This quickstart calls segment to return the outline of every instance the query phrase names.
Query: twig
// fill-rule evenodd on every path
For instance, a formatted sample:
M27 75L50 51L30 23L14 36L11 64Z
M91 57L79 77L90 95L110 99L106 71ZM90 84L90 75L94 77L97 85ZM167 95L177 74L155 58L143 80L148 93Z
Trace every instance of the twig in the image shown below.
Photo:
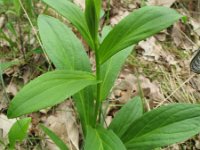
M168 96L161 102L155 107L157 108L159 107L170 98L172 97L170 96L172 96L181 88L195 76L195 74L193 74L186 80L177 88Z
M22 9L27 17L28 20L30 24L37 39L39 43L39 44L41 47L44 53L46 59L50 66L51 66L51 63L45 50L39 37L37 33L37 31L33 25L33 24L26 10L23 5L21 0L18 0Z

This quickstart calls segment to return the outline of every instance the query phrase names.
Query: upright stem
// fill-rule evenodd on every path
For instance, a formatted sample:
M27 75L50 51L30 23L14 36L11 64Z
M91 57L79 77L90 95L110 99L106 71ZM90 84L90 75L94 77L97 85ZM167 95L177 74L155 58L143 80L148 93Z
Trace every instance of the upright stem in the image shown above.
M97 86L97 95L96 99L95 112L95 117L97 121L98 115L100 113L99 110L101 109L99 109L101 106L101 98L100 100L101 92L101 83L98 83ZM98 45L97 43L95 47L95 53L96 51L95 55L96 65L96 80L99 81L101 80L101 76L100 78L101 74L101 65L99 63L99 58L97 53ZM98 116L100 117L100 115ZM100 120L100 118L98 119Z

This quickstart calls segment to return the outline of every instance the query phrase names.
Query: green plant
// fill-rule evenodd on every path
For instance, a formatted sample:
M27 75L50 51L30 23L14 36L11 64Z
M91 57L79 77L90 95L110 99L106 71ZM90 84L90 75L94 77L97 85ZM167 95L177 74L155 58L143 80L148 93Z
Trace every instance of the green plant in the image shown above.
M54 141L58 147L62 150L68 150L68 149L65 143L53 132L49 129L43 125L41 124L40 126L43 131L53 140L51 141Z
M78 112L82 127L84 139L84 149L89 150L99 149L104 150L119 150L128 149L147 150L171 144L182 141L200 132L200 105L196 104L173 104L159 108L143 114L143 106L142 101L138 96L123 106L107 129L103 127L102 116L102 102L106 99L121 68L121 67L132 50L132 45L136 44L140 41L168 27L183 16L170 8L153 6L146 6L133 12L112 29L106 36L105 27L101 42L98 33L100 16L101 0L86 0L86 8L84 12L72 2L64 0L45 0L43 1L52 7L65 17L76 27L95 54L96 62L96 75L92 74L89 59L80 41L74 34L69 27L52 17L44 15L38 16L38 26L41 39L46 52L57 69L44 74L27 84L14 98L11 102L7 114L9 118L13 118L39 110L59 103L72 96ZM65 149L57 136L47 129L43 127L42 128L61 149Z
M36 49L33 46L30 41L31 41L33 33L32 27L29 25L24 26L24 19L27 20L27 18L30 20L33 25L36 25L36 22L38 14L34 8L34 4L35 6L37 2L38 4L38 0L4 0L0 1L0 9L1 7L0 14L1 12L3 18L2 25L0 31L0 39L4 41L8 44L9 48L13 54L13 57L16 57L16 53L20 51L24 58L25 59L27 59L28 54L33 53L32 51L30 53L30 50ZM26 19L23 14L24 10L25 11L28 10L26 15ZM25 37L29 37L26 40ZM2 46L5 44L1 45Z
M14 150L15 149L15 145L17 141L21 141L24 140L25 136L26 138L28 128L31 121L31 118L22 118L24 119L17 120L13 125L9 131L8 135L9 143L9 149L12 150L12 149Z

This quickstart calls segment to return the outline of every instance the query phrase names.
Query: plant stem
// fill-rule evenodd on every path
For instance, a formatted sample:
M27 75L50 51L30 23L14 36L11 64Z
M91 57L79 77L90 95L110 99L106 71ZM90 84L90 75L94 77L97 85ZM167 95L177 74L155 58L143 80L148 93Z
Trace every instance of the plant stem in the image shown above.
M100 96L101 94L101 83L98 83L97 86L97 95L96 99L95 112L95 118L97 121L97 118L100 120L100 114L99 110L100 112L101 102ZM101 65L99 63L99 57L97 51L99 44L98 45L96 41L95 48L95 53L96 67L96 80L99 81L101 80ZM99 118L98 118L98 114L99 114Z

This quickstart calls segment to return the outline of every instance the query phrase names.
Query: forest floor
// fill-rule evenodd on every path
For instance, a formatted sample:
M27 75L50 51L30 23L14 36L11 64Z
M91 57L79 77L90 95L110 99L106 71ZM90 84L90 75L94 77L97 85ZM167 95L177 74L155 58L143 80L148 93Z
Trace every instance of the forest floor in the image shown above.
M199 103L200 99L200 76L190 71L190 62L200 46L200 1L196 0L148 0L144 1L140 0L110 0L110 6L104 1L102 15L105 11L110 11L109 21L112 26L116 24L123 18L136 9L144 5L156 5L170 7L176 10L187 17L186 22L179 21L167 29L143 41L139 42L132 53L127 60L116 82L108 99L110 101L108 113L106 120L107 124L111 123L112 117L127 100L137 95L141 96L145 99L146 105L146 109L150 110L169 103ZM31 80L48 71L49 64L46 61L39 43L35 35L35 29L37 29L36 19L39 14L44 13L63 19L53 10L45 6L40 0L34 1L34 8L31 10L27 10L33 24L34 29L30 24L23 10L19 13L10 4L6 6L0 4L0 63L2 70L0 70L1 79L0 83L0 138L6 144L6 136L15 119L8 120L6 116L6 112L10 101L23 86ZM43 110L39 112L31 114L32 120L32 124L29 132L29 136L27 140L21 144L17 145L18 149L56 149L55 145L45 137L43 133L38 128L38 124L42 122L52 129L60 137L69 143L72 149L77 150L81 139L80 132L80 126L77 121L72 101L67 101L55 107ZM166 150L193 150L200 149L200 134L187 141L164 148ZM84 9L84 0L74 0L75 3ZM105 18L102 16L102 25Z

